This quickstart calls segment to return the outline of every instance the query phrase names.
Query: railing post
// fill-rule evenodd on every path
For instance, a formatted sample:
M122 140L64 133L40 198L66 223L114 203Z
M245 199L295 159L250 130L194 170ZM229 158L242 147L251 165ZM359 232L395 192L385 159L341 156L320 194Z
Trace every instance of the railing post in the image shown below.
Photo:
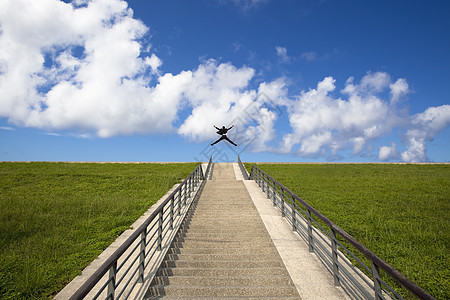
M375 300L379 300L383 299L382 295L381 280L380 282L381 278L380 273L378 265L376 265L372 260L372 272L374 285L375 299Z
M284 197L284 191L283 187L280 187L281 189L280 201L283 201ZM276 207L276 200L278 199L274 198L273 201L273 206Z
M110 300L114 300L115 298L116 279L117 269L117 261L115 261L113 265L111 267L109 271L109 280L107 292L107 299Z
M196 167L194 174L194 185L196 186L197 185L198 177L198 171L196 170L198 170Z
M186 201L187 187L187 180L186 182L182 188L184 187L183 195L182 199L183 203L183 207L187 206L186 205Z
M191 175L190 180L190 192L189 196L191 199L194 189L194 185L193 178Z
M331 242L332 250L332 257L333 269L334 285L336 286L340 286L339 274L338 259L337 244L337 240L336 233L334 229L330 227L331 236L332 240Z
M178 208L178 214L180 217L181 213L181 187L178 192L178 206L177 204Z
M269 179L267 175L264 175L264 176L265 192L268 197L270 197L270 186Z
M272 190L272 197L275 198L275 193L276 189L275 182L276 181L272 180L272 185L273 183Z
M280 200L282 200L280 204L281 204L281 211L282 217L285 217L285 201L284 197Z
M139 277L138 282L142 283L144 280L144 275L145 259L146 239L146 235L147 227L141 234L140 251L139 255L140 259L139 266Z
M258 180L259 184L258 182L259 187L263 189L263 193L264 192L263 185L263 178L262 180L263 173L262 175L261 170L258 170Z
M171 200L170 209L170 229L173 230L174 214L174 197L176 196L172 196Z
M263 191L264 194L264 189L262 183L262 174L260 170L258 170L258 184L259 186Z
M264 176L265 192L268 197L270 197L270 186L269 179L267 175L264 175Z
M162 241L162 237L163 219L163 210L162 208L160 214L159 212L158 229L158 239L157 250L161 251Z
M312 223L312 219L311 212L308 208L307 210L308 226L308 236L309 252L314 252L313 240Z
M272 198L272 202L275 203L276 201L276 197L277 193L275 188L275 184L273 188Z
M265 174L261 173L262 179L262 181L261 179L263 193L267 192L265 190Z
M291 198L292 203L291 201L292 207L291 205L292 213L292 231L296 232L296 213L295 202L295 198L293 195Z
M191 179L193 178L189 177L187 181L187 196L188 194L187 198L190 198L191 196Z

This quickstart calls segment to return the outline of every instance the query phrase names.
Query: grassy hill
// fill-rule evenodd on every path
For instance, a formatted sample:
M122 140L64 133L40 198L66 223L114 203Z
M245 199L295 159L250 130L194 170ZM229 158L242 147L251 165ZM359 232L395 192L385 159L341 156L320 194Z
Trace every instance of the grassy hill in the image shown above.
M78 274L154 203L166 193L174 184L187 177L199 163L173 164L107 164L85 163L0 163L0 299L34 299L47 298L59 291Z
M450 165L446 164L272 164L257 164L260 168L280 182L366 246L376 254L438 299L450 299ZM246 167L250 170L252 164L247 163Z

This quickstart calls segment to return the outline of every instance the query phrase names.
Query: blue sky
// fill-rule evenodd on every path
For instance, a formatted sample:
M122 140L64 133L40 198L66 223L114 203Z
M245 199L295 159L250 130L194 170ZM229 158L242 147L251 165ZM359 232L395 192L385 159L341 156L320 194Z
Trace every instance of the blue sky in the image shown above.
M215 161L235 161L238 153L244 161L357 162L397 161L410 162L423 161L450 162L450 87L448 83L450 66L450 1L317 1L273 0L124 1L116 0L69 1L49 0L7 0L0 3L0 161L206 161L212 154ZM210 144L218 137L213 126L236 124L228 135L239 147L222 142L211 148Z

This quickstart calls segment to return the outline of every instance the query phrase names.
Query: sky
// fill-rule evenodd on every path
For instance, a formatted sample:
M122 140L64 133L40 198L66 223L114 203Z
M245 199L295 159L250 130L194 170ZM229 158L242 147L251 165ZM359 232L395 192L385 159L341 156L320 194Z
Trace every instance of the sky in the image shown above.
M450 1L401 0L397 1L263 0L155 0L151 1L133 0L1 0L0 5L0 161L207 161L211 155L216 162L236 162L238 154L244 162L450 162ZM213 146L209 145L220 137L213 126L234 126L227 134L238 146L223 141Z

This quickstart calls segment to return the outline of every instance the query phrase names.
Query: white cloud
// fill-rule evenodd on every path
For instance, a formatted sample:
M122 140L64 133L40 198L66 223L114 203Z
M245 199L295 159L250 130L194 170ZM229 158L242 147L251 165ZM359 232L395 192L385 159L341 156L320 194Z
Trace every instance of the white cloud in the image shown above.
M171 123L176 118L179 95L173 96L186 74L180 74L168 85L166 76L160 77L157 87L147 87L151 78L147 69L155 73L162 62L153 54L147 59L141 58L142 50L147 46L139 42L148 29L143 23L133 18L132 13L125 1L115 0L95 0L87 3L86 7L79 7L56 0L30 1L19 0L15 1L3 1L0 14L2 33L0 37L0 59L4 70L0 77L0 89L2 93L0 100L0 116L8 118L13 123L42 128L50 128L59 130L76 128L84 132L96 131L98 136L107 137L118 134L148 133L173 130ZM162 100L157 97L167 91L173 97Z
M405 135L407 150L401 153L402 160L406 162L415 162L428 161L429 159L426 154L426 141L431 141L444 129L450 125L450 105L444 105L436 107L431 107L421 113L412 116L411 120L411 124Z
M373 73L369 72L368 74L363 77L358 85L353 84L354 79L355 78L351 77L347 80L345 88L342 91L343 93L351 95L355 94L364 95L374 95L383 91L390 85L390 75L384 72L379 72Z
M398 155L396 148L396 144L394 143L393 142L391 146L383 146L379 148L378 159L381 161L388 161L393 159L397 159Z
M158 68L162 65L162 61L154 54L153 53L149 59L148 56L145 60L146 64L150 66L152 71L152 73L156 74L159 73Z
M386 82L387 74L365 75L359 84L355 85L352 78L346 82L346 86L342 92L348 95L348 99L337 98L331 95L335 88L335 78L327 77L317 84L317 88L302 93L296 97L290 108L289 117L292 132L284 136L282 148L283 152L290 152L294 146L299 145L297 153L302 156L315 156L319 153L330 157L335 156L338 152L347 148L351 148L354 154L360 153L368 142L378 138L392 129L394 125L390 119L393 113L389 108L388 103L375 95L375 91L381 91L382 87L388 86L388 82Z
M291 62L291 58L287 55L287 48L279 46L277 46L275 47L277 55L282 63L289 63Z
M49 132L46 132L45 134L50 136L54 136L58 137L62 136L62 134Z
M410 93L409 88L409 86L405 78L399 78L395 83L391 84L390 85L391 103L398 103L401 98L409 93Z
M178 131L179 134L195 141L202 141L215 136L215 130L204 130L210 128L212 124L228 126L233 119L237 118L241 111L251 102L255 95L255 91L245 91L244 89L254 75L254 70L250 68L244 67L239 69L228 63L218 65L214 60L209 60L197 68L192 74L192 80L183 92L188 102L188 106L192 107L192 112L184 121Z

